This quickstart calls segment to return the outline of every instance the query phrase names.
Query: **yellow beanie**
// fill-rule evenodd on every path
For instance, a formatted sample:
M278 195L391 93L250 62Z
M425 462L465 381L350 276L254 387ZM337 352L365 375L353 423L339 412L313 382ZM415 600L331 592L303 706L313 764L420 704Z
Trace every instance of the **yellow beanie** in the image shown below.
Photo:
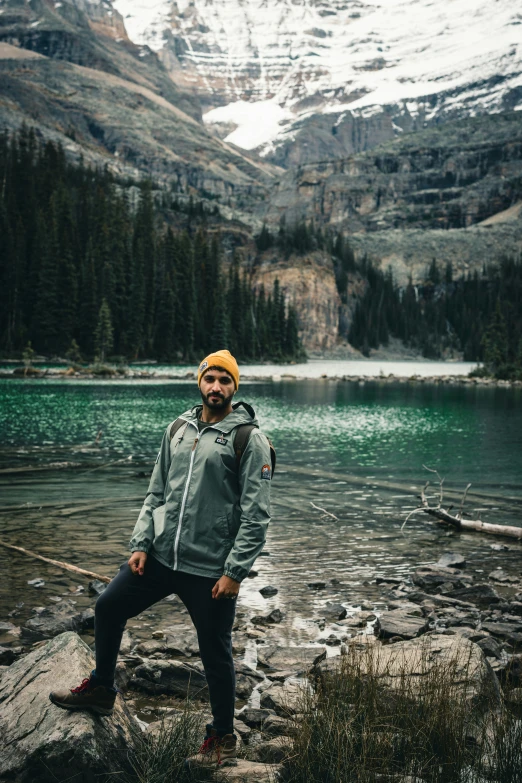
M234 380L236 389L238 388L240 375L238 365L235 359L228 350L223 349L208 355L201 363L198 369L198 386L200 385L201 379L207 368L214 366L221 367L229 373Z

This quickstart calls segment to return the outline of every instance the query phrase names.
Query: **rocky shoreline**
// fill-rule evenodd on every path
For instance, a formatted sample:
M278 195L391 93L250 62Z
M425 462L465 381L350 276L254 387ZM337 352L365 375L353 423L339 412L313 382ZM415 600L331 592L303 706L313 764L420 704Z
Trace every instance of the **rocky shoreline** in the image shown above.
M265 615L238 611L233 638L237 679L236 730L242 741L243 757L235 774L260 781L261 765L279 765L289 750L303 687L310 687L355 646L374 647L383 653L390 648L409 656L423 639L430 643L434 659L459 645L467 645L501 695L502 688L522 685L522 579L498 568L480 581L468 574L464 557L448 551L435 565L419 567L405 579L378 577L375 582L381 598L370 603L354 596L348 604L328 602L314 620L316 637L299 647L277 637L277 628L285 617L278 608ZM92 642L95 596L104 590L103 582L90 582L93 607L81 610L67 597L45 607L35 607L32 618L16 626L16 607L0 625L3 642L0 651L0 728L10 779L23 781L38 762L53 763L53 744L48 742L49 733L64 731L71 719L49 704L43 684L36 692L24 684L54 672L64 686L77 684L93 665L92 653L83 639ZM117 743L137 726L147 735L159 731L165 720L177 721L188 697L200 711L202 726L209 716L205 681L195 632L178 600L171 602L170 625L162 627L147 626L147 638L135 639L131 622L124 636L117 671L117 685L121 692L119 711L103 723L121 727L100 739L90 724L99 724L100 718L83 716L73 723L77 730L90 735L91 742ZM85 747L78 751L63 737L61 754L68 752L79 768L85 763ZM315 582L307 586L310 591L325 591L327 583ZM276 588L260 584L260 593L268 595ZM97 752L107 771L107 752ZM70 736L78 743L82 737L73 731ZM512 699L517 689L504 698Z
M425 376L417 374L401 376L392 374L368 375L339 375L301 376L286 372L280 374L264 375L246 374L242 376L242 382L288 382L321 381L362 384L368 383L379 384L389 384L393 383L406 384L469 386L514 387L522 387L522 380L503 380L487 377L471 377L463 375L437 375ZM181 382L194 380L198 377L192 370L184 373L174 372L158 372L145 370L113 369L107 368L102 371L75 370L71 368L64 370L53 368L42 370L35 368L16 368L10 371L0 371L0 379L61 380L101 380L105 381L138 380L152 380Z

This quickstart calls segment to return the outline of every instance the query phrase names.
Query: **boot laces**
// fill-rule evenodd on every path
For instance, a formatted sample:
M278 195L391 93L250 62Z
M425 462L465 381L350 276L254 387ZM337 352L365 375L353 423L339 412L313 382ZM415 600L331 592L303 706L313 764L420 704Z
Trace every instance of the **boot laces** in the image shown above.
M90 689L91 683L90 678L85 678L79 686L75 688L71 689L71 693L76 694L84 693L86 691Z
M215 736L211 736L206 738L199 749L198 753L207 754L211 753L215 751L217 755L217 763L220 764L220 746L219 737Z

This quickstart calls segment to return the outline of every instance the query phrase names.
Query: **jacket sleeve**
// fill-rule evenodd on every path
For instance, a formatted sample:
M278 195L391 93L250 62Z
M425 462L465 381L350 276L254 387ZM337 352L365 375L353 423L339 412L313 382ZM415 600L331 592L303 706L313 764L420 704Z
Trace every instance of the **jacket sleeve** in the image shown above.
M131 552L138 551L149 552L152 546L154 535L154 527L152 515L154 509L165 503L164 496L170 462L170 424L163 436L160 448L151 477L146 497L133 531L129 546Z
M271 459L268 439L258 430L253 430L241 459L239 477L241 517L239 529L232 548L225 563L224 574L238 581L242 581L248 574L255 560L264 546L270 514Z

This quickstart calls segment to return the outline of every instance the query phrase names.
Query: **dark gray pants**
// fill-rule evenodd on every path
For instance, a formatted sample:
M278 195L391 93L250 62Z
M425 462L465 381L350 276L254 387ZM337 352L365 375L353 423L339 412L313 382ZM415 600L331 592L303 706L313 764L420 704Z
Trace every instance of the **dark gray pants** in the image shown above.
M120 571L97 600L95 610L96 678L105 684L113 684L117 658L126 621L142 612L158 601L173 593L177 594L186 607L197 631L200 653L206 676L213 718L213 725L220 734L233 732L235 696L235 671L233 662L231 633L234 620L236 600L222 598L218 600L212 598L211 591L217 580L169 569L149 554L142 577L134 574L127 563L120 567Z

